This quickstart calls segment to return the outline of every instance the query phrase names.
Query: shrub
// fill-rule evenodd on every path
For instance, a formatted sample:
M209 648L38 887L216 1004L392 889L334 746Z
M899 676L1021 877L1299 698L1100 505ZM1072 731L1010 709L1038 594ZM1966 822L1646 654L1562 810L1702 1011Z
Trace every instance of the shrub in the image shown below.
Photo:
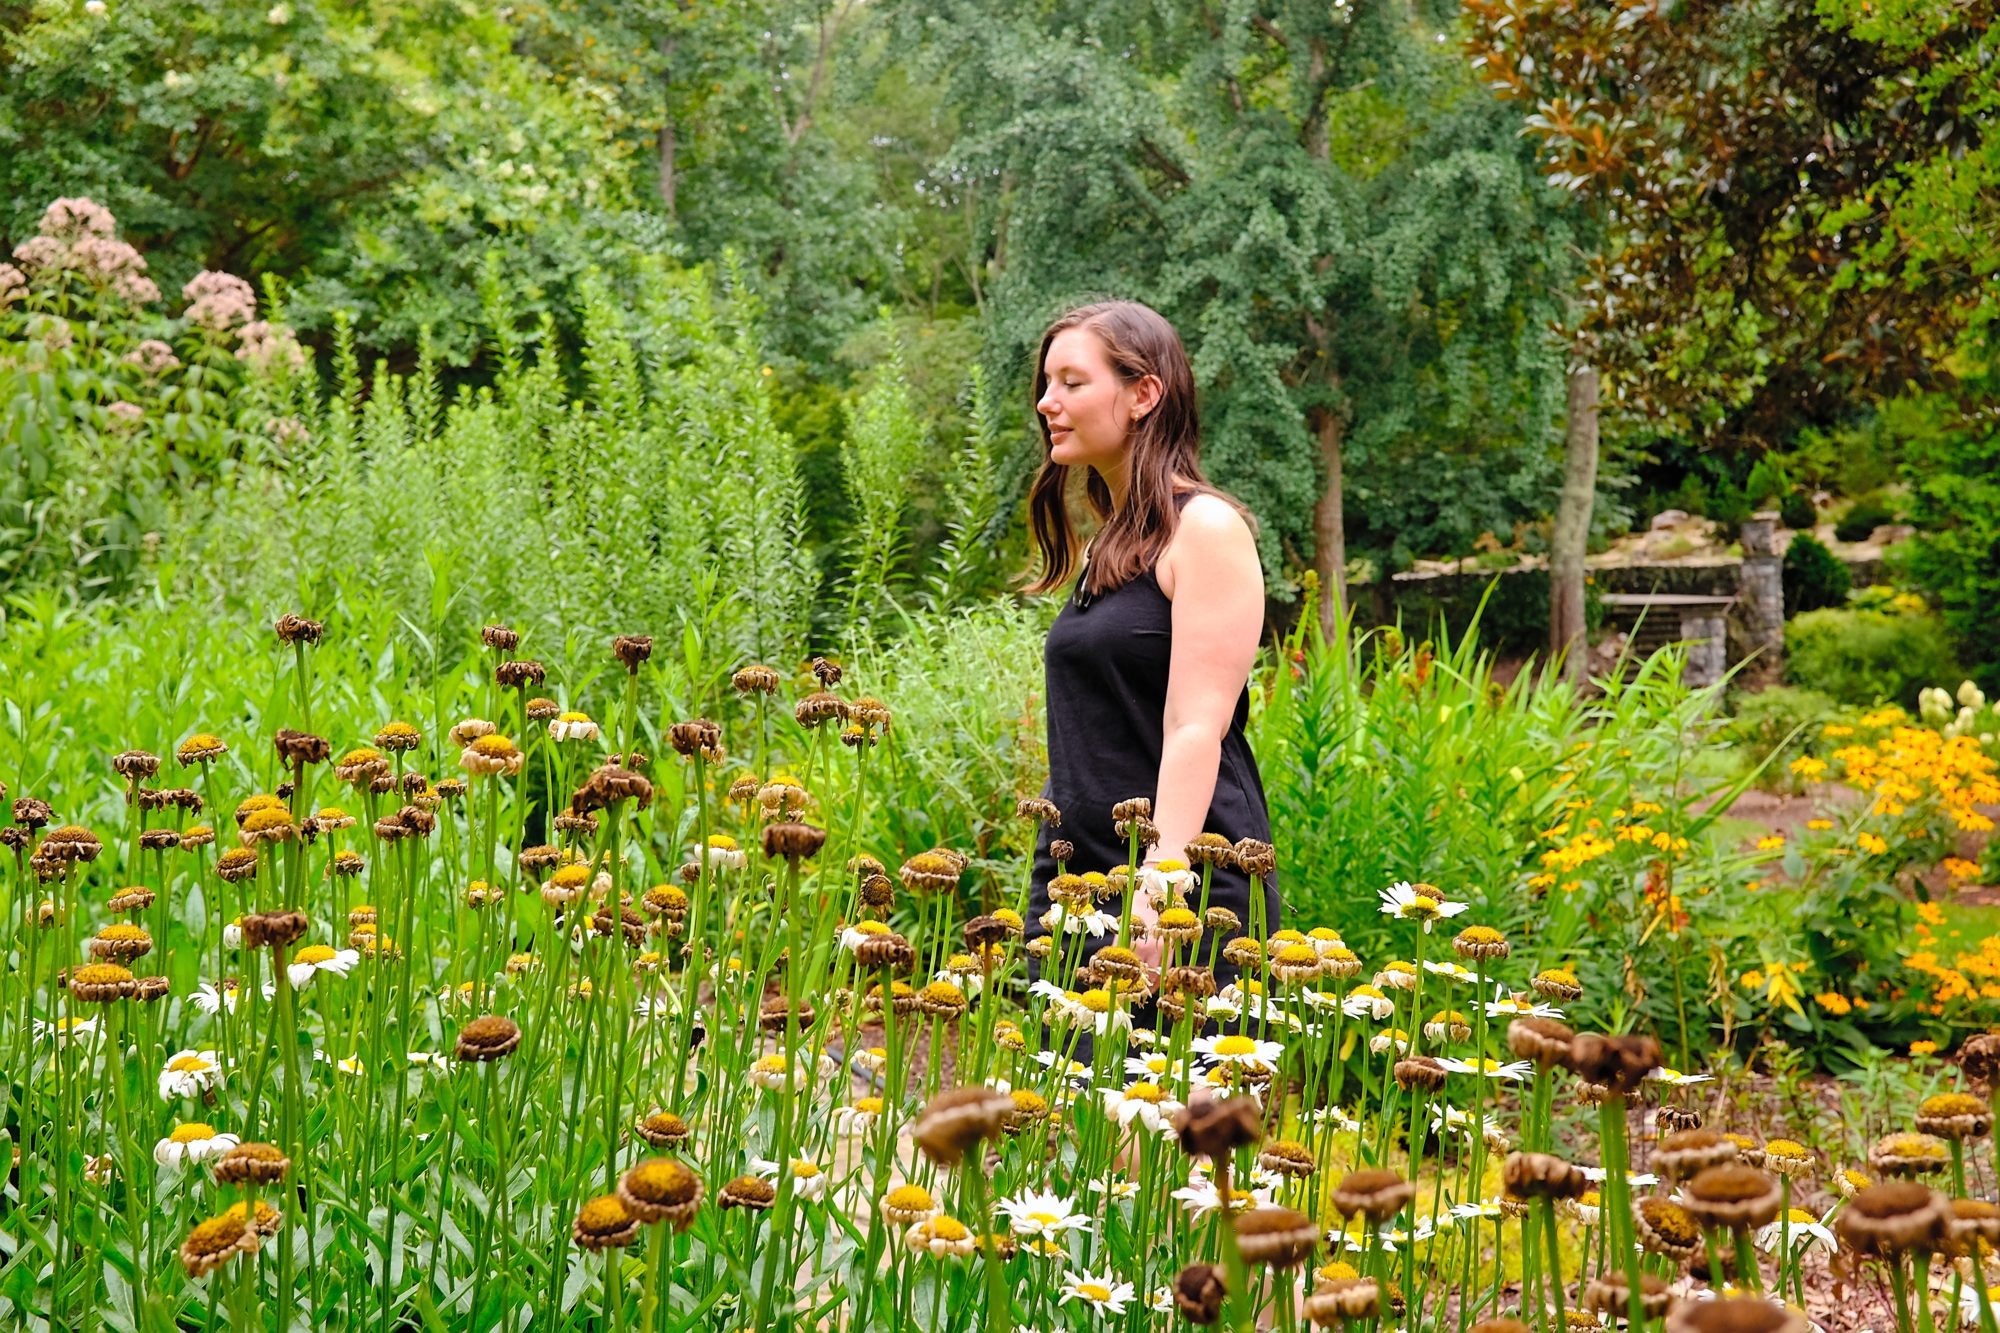
M1805 612L1788 623L1785 636L1788 679L1797 686L1822 692L1842 703L1864 705L1889 700L1914 709L1919 691L1936 680L1961 676L1942 623L1927 614L1893 615L1880 612L1824 609Z
M1909 444L1908 474L1911 486L1909 518L1918 530L1902 559L1902 574L1928 595L1954 637L1968 665L1985 674L2000 669L2000 636L1991 632L1995 616L2000 613L2000 428L1954 416L1946 425L1916 434Z
M1810 495L1804 489L1795 489L1784 496L1780 505L1780 520L1786 528L1799 532L1808 532L1817 525L1818 515Z
M1851 587L1851 577L1845 565L1824 544L1808 533L1801 532L1795 535L1787 549L1783 563L1783 584L1785 611L1788 617L1803 612L1844 605Z
M1836 717L1841 707L1832 697L1819 691L1788 686L1774 686L1760 690L1735 692L1729 698L1730 716L1717 734L1720 740L1747 748L1754 763L1782 746L1784 751L1773 760L1773 772L1806 747L1817 726Z
M1898 514L1881 495L1866 495L1855 500L1847 512L1835 525L1834 534L1842 542L1858 542L1867 540L1878 526L1896 521Z

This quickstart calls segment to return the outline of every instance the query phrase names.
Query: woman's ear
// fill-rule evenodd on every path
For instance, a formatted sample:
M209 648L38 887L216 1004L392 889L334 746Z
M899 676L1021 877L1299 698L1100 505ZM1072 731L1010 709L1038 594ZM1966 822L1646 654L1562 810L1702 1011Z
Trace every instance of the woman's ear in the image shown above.
M1147 374L1133 384L1134 400L1132 411L1132 418L1135 422L1147 415L1155 408L1160 400L1163 390L1162 382L1157 375Z

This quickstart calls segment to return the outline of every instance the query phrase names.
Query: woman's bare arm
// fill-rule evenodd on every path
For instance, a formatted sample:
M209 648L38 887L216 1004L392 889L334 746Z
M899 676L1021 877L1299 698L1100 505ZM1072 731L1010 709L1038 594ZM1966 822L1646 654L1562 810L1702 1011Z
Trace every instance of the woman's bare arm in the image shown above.
M1201 832L1217 784L1222 743L1255 659L1263 622L1263 578L1254 542L1246 521L1218 497L1198 496L1186 504L1171 556L1173 580L1173 644L1163 723L1163 745L1153 813L1161 838L1150 857L1184 859L1185 843ZM1135 919L1152 920L1153 914L1144 902L1135 905Z

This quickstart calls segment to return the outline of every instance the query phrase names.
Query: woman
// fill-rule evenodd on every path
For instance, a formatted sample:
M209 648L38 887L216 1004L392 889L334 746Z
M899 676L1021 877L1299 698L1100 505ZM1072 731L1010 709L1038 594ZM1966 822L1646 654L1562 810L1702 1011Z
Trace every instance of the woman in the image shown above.
M1036 407L1045 443L1045 461L1030 491L1031 520L1043 570L1028 592L1054 591L1076 574L1076 586L1050 629L1045 648L1049 781L1043 795L1061 810L1061 826L1043 825L1037 848L1028 918L1030 937L1043 933L1057 837L1074 845L1067 872L1107 871L1128 860L1129 843L1114 830L1113 805L1134 797L1149 797L1160 841L1141 855L1145 864L1185 857L1184 844L1204 832L1268 842L1271 834L1261 779L1244 735L1250 673L1263 627L1263 580L1248 511L1208 483L1199 466L1198 414L1191 366L1173 326L1142 303L1088 304L1057 319L1042 341L1036 372ZM1251 926L1250 878L1232 865L1214 867L1208 901ZM1087 469L1084 493L1103 526L1080 556L1065 497L1071 468ZM1133 905L1135 949L1151 968L1161 961L1153 907L1141 894ZM1276 877L1265 878L1264 929L1279 926ZM1204 962L1217 941L1206 935L1199 948ZM1090 941L1091 951L1113 941L1109 932Z

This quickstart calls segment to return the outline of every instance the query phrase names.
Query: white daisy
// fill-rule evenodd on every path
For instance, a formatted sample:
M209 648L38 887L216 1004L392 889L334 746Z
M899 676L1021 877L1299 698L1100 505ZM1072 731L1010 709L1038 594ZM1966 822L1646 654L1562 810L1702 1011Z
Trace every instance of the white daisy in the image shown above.
M1533 1064L1527 1061L1501 1062L1486 1058L1471 1060L1451 1058L1441 1058L1440 1062L1449 1072L1476 1074L1489 1078L1514 1082L1525 1082L1533 1072Z
M1978 1327L1982 1318L1981 1293L1973 1283L1966 1283L1959 1298L1959 1308L1962 1327ZM1989 1285L1984 1294L1987 1306L2000 1311L2000 1284Z
M1199 1037L1193 1043L1194 1051L1212 1063L1238 1065L1255 1069L1274 1069L1284 1047L1277 1042L1262 1040L1242 1034L1224 1034Z
M226 1008L232 1015L236 1010L240 996L240 987L232 980L226 980L219 984L205 981L200 983L191 997L192 1003L204 1013L212 1015Z
M1160 1085L1140 1079L1123 1089L1102 1088L1097 1091L1104 1102L1107 1115L1113 1117L1121 1127L1128 1127L1136 1120L1154 1134L1174 1132L1169 1121L1181 1110L1181 1104L1170 1097Z
M870 938L890 933L889 927L880 921L864 920L844 929L839 936L839 946L851 952L858 948L861 943Z
M336 950L324 945L310 945L299 949L286 969L288 978L294 988L304 988L321 972L344 977L359 961L359 952L351 949ZM266 985L266 996L275 995L275 985Z
M1050 1050L1036 1052L1034 1060L1044 1067L1054 1069L1060 1066L1060 1072L1064 1078L1088 1080L1092 1072L1091 1067L1078 1061L1064 1057L1060 1053Z
M1141 1056L1128 1056L1124 1061L1127 1076L1162 1084L1172 1081L1184 1081L1190 1073L1185 1062L1173 1060L1164 1053L1155 1052Z
M163 1167L178 1167L185 1163L193 1163L221 1155L240 1143L237 1135L219 1132L205 1122L180 1123L170 1134L157 1142L153 1154L157 1164Z
M240 950L242 942L241 917L234 918L224 926L222 934L225 947L232 951Z
M1163 1285L1152 1289L1146 1299L1146 1306L1151 1312L1172 1314L1176 1308L1172 1286Z
M1340 1229L1332 1229L1326 1234L1329 1245L1339 1245L1349 1253L1364 1253L1370 1248L1365 1230L1357 1233ZM1396 1253L1399 1244L1408 1242L1408 1233L1400 1229L1383 1229L1377 1235L1376 1248L1385 1253Z
M1092 938L1100 937L1118 928L1120 919L1100 910L1073 914L1058 903L1052 906L1041 918L1041 925L1051 933L1085 934Z
M1140 891L1156 908L1163 907L1174 893L1186 895L1198 887L1198 880L1194 872L1183 864L1173 868L1164 868L1157 866L1142 866L1138 873Z
M550 737L557 742L571 740L590 741L598 739L600 732L598 725L585 714L578 712L564 712L550 722L548 729Z
M954 955L953 959L947 960L947 965L934 973L932 980L954 984L968 999L978 997L984 983L984 974L976 962L969 966L964 965L965 955ZM956 960L961 964L955 967L951 964Z
M1118 1201L1128 1201L1137 1197L1140 1189L1138 1182L1120 1178L1107 1182L1101 1179L1093 1178L1089 1183L1089 1188L1098 1193L1109 1193L1112 1199Z
M1447 1132L1465 1134L1468 1138L1472 1135L1474 1117L1470 1113L1451 1106L1445 1106L1433 1111L1430 1122L1431 1132L1441 1134Z
M1425 971L1457 982L1477 984L1479 974L1454 961L1444 961L1426 960L1424 964Z
M1380 1021L1389 1020L1395 1013L1395 1003L1378 987L1366 983L1353 988L1342 1003L1343 1010L1348 1017L1359 1018L1365 1017Z
M406 1058L411 1066L419 1068L427 1068L435 1072L449 1072L451 1065L449 1060L443 1054L424 1052L406 1052Z
M1820 1218L1806 1211L1794 1208L1786 1215L1768 1224L1757 1232L1754 1239L1758 1248L1767 1252L1776 1251L1784 1241L1786 1228L1782 1225L1785 1216L1789 1217L1789 1241L1793 1251L1816 1248L1830 1254L1837 1252L1838 1245L1835 1235Z
M1666 1066L1660 1066L1648 1072L1645 1077L1649 1080L1658 1081L1671 1086L1687 1086L1712 1081L1714 1076L1703 1074L1686 1074Z
M1135 1297L1135 1286L1128 1282L1120 1282L1111 1274L1097 1275L1087 1272L1071 1273L1064 1280L1059 1304L1066 1304L1074 1300L1087 1305L1099 1313L1118 1315L1125 1313L1126 1305Z
M159 1094L164 1101L179 1097L195 1097L212 1088L221 1080L222 1068L215 1050L181 1050L170 1057L158 1077Z
M1376 1034L1370 1040L1370 1051L1376 1054L1382 1054L1392 1049L1399 1055L1406 1054L1409 1049L1409 1038L1401 1029L1390 1028Z
M364 1073L365 1065L358 1055L342 1058L337 1060L324 1050L315 1048L313 1055L315 1061L334 1065L340 1072L352 1075Z
M1468 910L1470 904L1447 901L1435 886L1400 881L1380 892L1383 914L1402 919L1420 921L1428 934L1435 920L1449 918Z
M1187 1186L1172 1192L1171 1197L1180 1202L1193 1217L1200 1218L1219 1211L1221 1205L1216 1183L1211 1180L1197 1180ZM1232 1185L1231 1211L1239 1213L1261 1207L1271 1201L1268 1192L1260 1190L1246 1190Z
M33 1033L38 1038L47 1038L59 1044L70 1044L92 1035L98 1030L99 1019L95 1017L80 1017L68 1016L49 1020L33 1019Z
M824 1197L829 1184L829 1177L816 1163L803 1159L794 1159L792 1163L793 1187L795 1196L801 1200L813 1201ZM779 1168L775 1161L753 1157L749 1163L751 1172L775 1183Z
M845 1135L865 1135L871 1132L879 1119L884 1108L883 1098L873 1096L865 1096L835 1108L831 1113L831 1122L836 1132Z
M1649 1187L1658 1183L1658 1177L1650 1173L1632 1173L1628 1172L1626 1176L1628 1184L1633 1187ZM1581 1168L1586 1178L1594 1183L1601 1183L1606 1179L1607 1173L1601 1166L1586 1166Z
M742 870L747 864L747 853L741 849L734 838L723 834L715 834L708 837L708 857L711 868L727 870Z
M1358 1132L1362 1127L1360 1122L1340 1107L1330 1105L1307 1112L1302 1118L1311 1123L1329 1124L1338 1132Z
M998 1202L994 1211L1006 1215L1016 1236L1046 1239L1058 1239L1068 1231L1090 1231L1090 1219L1087 1214L1076 1212L1071 1200L1051 1192L1029 1190Z
M1502 985L1496 992L1496 999L1486 1002L1486 1013L1489 1018L1506 1018L1535 1017L1553 1019L1562 1019L1564 1010L1542 1002L1531 992L1512 992Z

